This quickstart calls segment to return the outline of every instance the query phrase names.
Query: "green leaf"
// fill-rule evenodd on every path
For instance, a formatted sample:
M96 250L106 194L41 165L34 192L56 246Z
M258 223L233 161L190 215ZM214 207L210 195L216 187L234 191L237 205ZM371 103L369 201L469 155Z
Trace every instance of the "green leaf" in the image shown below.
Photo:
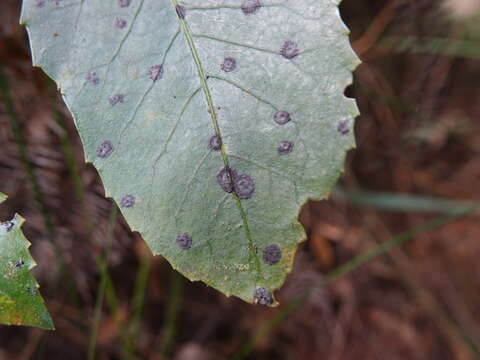
M280 287L291 268L297 244L305 239L305 234L297 219L300 207L310 198L326 198L342 170L346 151L354 145L353 122L358 112L354 100L344 97L344 89L351 81L351 72L359 62L349 45L348 32L340 17L336 0L107 0L24 0L22 20L29 32L34 64L42 67L57 83L78 127L85 149L86 160L96 165L108 195L116 200L132 229L141 233L154 253L165 256L176 269L192 280L201 280L228 295L234 295L252 303L273 304L272 291Z
M30 271L36 264L30 255L28 249L31 245L23 234L21 229L24 219L17 214L13 219L0 224L0 323L10 325L20 325L33 326L48 329L54 329L53 323L44 304L44 302L38 290L39 286ZM6 199L5 195L0 193L0 204Z

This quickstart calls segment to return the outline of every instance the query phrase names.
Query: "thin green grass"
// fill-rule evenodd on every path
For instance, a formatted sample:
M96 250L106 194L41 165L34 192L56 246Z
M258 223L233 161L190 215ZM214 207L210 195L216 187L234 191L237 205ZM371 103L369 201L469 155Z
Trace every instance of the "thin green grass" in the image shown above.
M113 240L115 226L117 219L118 210L116 205L112 202L112 207L109 218L108 225L105 250L98 260L98 264L101 276L98 289L94 313L94 317L90 333L90 336L88 348L88 360L94 360L95 358L98 333L99 328L102 316L102 310L108 283L111 282L108 271L108 260Z
M141 319L143 310L146 291L147 286L150 273L151 263L151 254L142 254L137 272L136 280L134 288L134 292L132 297L131 320L126 332L123 336L123 350L124 354L127 359L135 359L135 353L141 326Z
M58 252L57 246L55 244L55 231L50 213L44 199L43 193L39 184L38 178L33 169L33 165L29 157L24 134L21 125L21 120L14 107L10 92L10 88L7 77L5 75L2 68L0 66L0 97L5 106L8 115L10 119L11 128L20 158L26 172L33 191L36 206L42 216L48 239L49 239L57 252Z
M346 202L350 205L362 207L374 208L379 210L395 212L435 213L440 214L451 214L457 211L461 212L468 208L472 208L478 205L478 202L470 201L445 199L436 197L416 195L385 192L380 192L364 190L347 190L341 186L337 186L332 193L333 199Z
M171 355L177 328L177 321L179 309L180 309L183 295L184 283L183 277L176 271L172 269L167 307L165 313L165 324L162 333L163 340L160 352L165 359L169 359Z
M457 39L436 37L398 36L388 36L383 38L379 45L381 48L385 48L391 51L398 52L403 52L425 54L434 54L446 56L452 56L461 58L478 59L480 58L480 41L477 39Z
M59 137L63 154L67 168L68 173L74 189L75 190L75 194L78 200L83 203L85 195L85 191L78 167L75 160L74 149L71 143L66 126L64 117L57 108L55 111L55 119L57 123L60 127L62 132ZM57 105L54 100L53 108Z

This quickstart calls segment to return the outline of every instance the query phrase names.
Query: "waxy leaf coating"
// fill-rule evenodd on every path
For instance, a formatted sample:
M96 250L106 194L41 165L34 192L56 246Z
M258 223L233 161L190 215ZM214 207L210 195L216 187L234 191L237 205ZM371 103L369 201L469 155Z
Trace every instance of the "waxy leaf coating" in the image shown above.
M297 244L306 237L297 219L301 206L311 199L325 199L341 172L346 152L354 145L353 124L358 111L354 101L344 96L345 87L351 83L351 72L359 62L349 45L348 32L340 17L337 0L78 0L46 1L24 0L21 21L28 27L34 64L41 67L56 81L65 101L73 115L85 149L86 159L98 169L107 193L117 201L132 230L140 232L154 253L166 257L176 269L192 280L201 280L228 295L235 295L249 302L264 305L274 305L273 291L281 286L292 265Z

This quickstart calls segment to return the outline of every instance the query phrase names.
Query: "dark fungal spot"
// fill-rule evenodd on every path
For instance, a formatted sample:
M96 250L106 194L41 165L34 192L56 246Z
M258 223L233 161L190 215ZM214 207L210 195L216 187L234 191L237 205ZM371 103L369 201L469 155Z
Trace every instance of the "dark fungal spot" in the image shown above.
M2 222L2 226L5 228L7 232L10 232L13 228L15 224L13 224L15 223L11 221L7 221L3 223Z
M121 207L124 208L130 208L134 207L136 200L134 196L129 194L124 196L121 201Z
M176 5L175 9L178 17L181 19L185 19L186 13L186 9L185 7L180 5Z
M247 174L240 174L235 176L234 177L234 190L237 195L240 199L250 199L252 196L255 190L255 184L251 176Z
M278 147L278 154L281 155L286 155L290 154L293 150L294 145L293 142L289 141L282 141Z
M277 263L281 260L282 254L280 247L276 244L272 244L268 246L263 250L263 259L266 264L271 265L277 264Z
M126 27L127 23L128 22L124 19L118 18L116 18L115 22L115 26L120 29L122 29Z
M37 294L37 289L34 287L27 287L26 290L31 296L36 296Z
M113 106L119 103L123 103L124 101L125 95L123 94L116 94L110 98L109 101L112 106Z
M277 124L282 125L284 125L291 121L291 117L289 113L287 111L281 110L279 111L277 111L274 116L274 120Z
M183 250L187 250L191 248L192 244L192 238L189 234L185 233L183 233L176 238L177 245Z
M288 40L286 41L285 41L280 51L280 53L284 58L288 59L292 59L299 55L299 50L298 45L294 41Z
M35 3L35 7L39 8L43 8L45 6L45 2L47 1L44 0L36 0Z
M241 6L241 8L244 14L247 15L251 15L257 12L258 10L261 6L260 0L244 0Z
M247 174L238 174L236 170L228 167L225 167L218 172L217 177L217 181L220 186L225 192L230 193L234 192L241 199L250 199L255 191L255 184L251 176Z
M228 167L225 167L219 171L217 175L217 181L220 186L224 191L228 193L232 193L234 190L234 186L233 181L236 176L237 175L235 170Z
M225 72L231 72L235 70L236 68L236 59L232 57L226 57L221 65L221 69Z
M158 65L151 66L149 70L149 76L152 81L156 81L160 79L162 79L164 70L162 64L158 64Z
M98 85L100 81L100 80L96 72L91 72L87 74L86 79L87 82L92 84L94 85Z
M221 150L222 144L222 140L220 136L216 134L212 136L209 141L208 148L210 150L218 151Z
M15 268L19 269L23 267L24 264L25 266L25 262L22 260L18 260L14 265Z
M113 153L114 148L111 142L107 140L106 139L97 149L97 155L101 158L106 158L111 155L112 151Z
M129 6L131 2L131 0L118 0L118 3L121 8L124 8Z
M348 120L342 120L338 123L337 130L341 135L345 135L349 134L350 131L349 122Z
M258 287L254 292L253 297L253 301L255 305L270 306L273 302L273 297L270 291L262 287Z

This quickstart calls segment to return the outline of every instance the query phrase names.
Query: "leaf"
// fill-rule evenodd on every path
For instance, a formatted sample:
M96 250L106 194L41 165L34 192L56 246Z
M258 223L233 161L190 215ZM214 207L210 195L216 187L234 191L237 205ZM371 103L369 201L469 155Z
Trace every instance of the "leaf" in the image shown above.
M36 264L30 255L28 249L31 245L23 234L21 229L24 219L17 214L13 219L0 224L0 323L10 325L20 325L33 326L48 329L54 329L53 323L44 304L44 302L38 290L39 286L30 271ZM5 195L0 193L0 204L6 199Z
M132 229L141 233L154 253L165 256L176 269L192 280L201 280L228 295L234 295L252 303L273 304L272 291L280 287L291 268L297 244L305 239L305 234L297 219L300 207L310 198L322 199L328 196L342 169L346 151L354 145L353 122L358 112L354 101L343 96L344 89L351 81L351 72L359 62L349 45L348 32L340 17L336 0L101 0L25 0L21 19L29 31L34 64L42 67L57 83L74 118L84 144L86 159L97 167L108 195L116 200Z

